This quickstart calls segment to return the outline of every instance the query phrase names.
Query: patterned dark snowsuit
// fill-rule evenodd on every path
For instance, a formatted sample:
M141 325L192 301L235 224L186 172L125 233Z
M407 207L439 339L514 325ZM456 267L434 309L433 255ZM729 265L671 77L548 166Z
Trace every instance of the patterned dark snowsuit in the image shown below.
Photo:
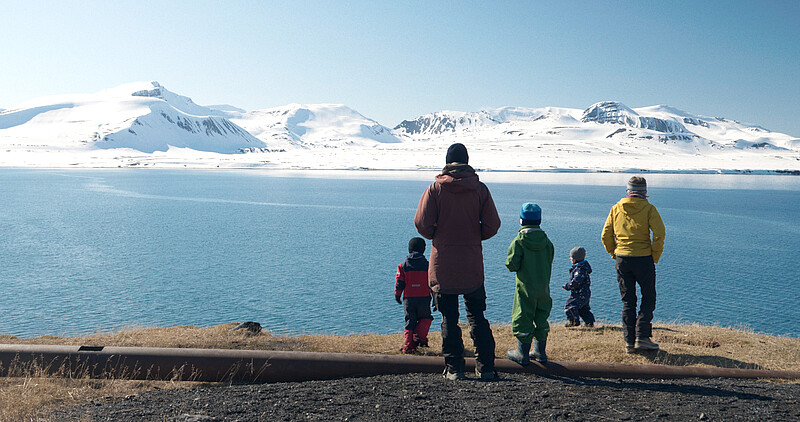
M564 285L564 289L569 290L570 294L566 302L565 311L567 318L571 321L579 321L581 317L586 324L594 324L595 318L590 309L589 303L591 295L590 286L591 282L590 277L592 270L587 260L584 260L574 264L569 270L570 276L569 281Z

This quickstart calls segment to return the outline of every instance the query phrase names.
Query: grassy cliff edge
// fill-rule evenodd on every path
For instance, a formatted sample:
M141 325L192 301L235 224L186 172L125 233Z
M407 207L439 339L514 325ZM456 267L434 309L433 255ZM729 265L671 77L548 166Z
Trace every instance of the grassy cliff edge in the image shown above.
M653 340L661 344L661 352L645 354L625 354L620 325L598 324L595 328L568 328L553 325L548 341L548 354L551 360L562 361L650 364L800 371L800 339L759 334L739 329L701 325L655 324ZM379 335L364 334L343 336L321 335L279 336L265 332L249 336L244 330L230 331L236 324L231 323L204 328L181 326L158 328L133 328L107 333L97 333L76 337L45 336L29 339L0 334L0 344L37 344L239 349L254 349L354 353L399 354L403 334ZM42 377L33 370L21 377L0 378L0 420L37 420L37 415L61 405L79 404L103 397L122 397L145 390L171 388L190 388L198 383L159 381L68 379ZM507 325L497 325L492 327L497 344L496 351L498 358L505 358L505 351L513 347L514 339ZM441 350L440 332L431 332L430 347L421 349L421 355L437 355ZM464 337L468 356L472 355L471 341L465 330Z

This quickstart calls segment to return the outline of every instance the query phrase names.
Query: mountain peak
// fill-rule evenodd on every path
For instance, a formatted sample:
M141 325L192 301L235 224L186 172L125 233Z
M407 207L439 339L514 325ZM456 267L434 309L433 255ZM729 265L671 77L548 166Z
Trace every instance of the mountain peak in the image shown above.
M160 97L164 91L168 92L158 81L140 81L136 82L125 83L112 88L109 88L101 91L97 94L107 97L111 97L115 98L120 97L138 96L151 97Z
M634 111L620 102L614 101L604 101L593 104L585 110L581 119L582 122L614 123L632 126L635 118L639 115Z
M153 97L162 98L163 92L167 90L160 84L156 81L151 81L149 87L144 89L139 90L130 94L134 96Z
M310 104L293 103L282 106L252 111L232 117L232 121L262 140L271 142L276 141L286 142L285 146L303 144L325 144L332 145L360 143L358 144L393 143L400 142L399 138L388 128L343 104Z
M157 81L139 81L120 85L100 92L99 95L107 98L116 99L131 99L131 97L139 97L145 99L150 99L161 100L178 110L189 115L200 116L220 115L225 113L195 104L191 98L177 94L169 90Z
M637 128L646 129L664 133L683 133L687 134L688 140L693 135L681 122L672 118L664 118L652 116L643 116L632 109L617 101L602 101L594 104L585 110L581 118L581 122L587 123L592 122L603 124L614 124ZM639 109L647 112L661 111L660 106L653 108Z

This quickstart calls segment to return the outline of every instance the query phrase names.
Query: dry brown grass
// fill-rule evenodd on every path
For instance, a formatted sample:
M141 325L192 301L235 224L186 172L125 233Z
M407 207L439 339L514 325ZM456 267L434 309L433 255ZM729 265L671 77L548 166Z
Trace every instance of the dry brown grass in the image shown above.
M99 380L59 378L46 377L36 373L30 373L22 377L0 378L0 421L51 421L47 414L57 407L82 404L98 399L113 397L123 397L136 394L144 390L179 388L189 388L192 383L173 383L166 381Z
M554 361L568 361L725 367L800 371L800 339L763 335L731 328L696 325L655 324L653 340L661 344L661 352L646 354L626 354L620 326L599 324L595 329L553 326L548 341L548 356ZM326 352L399 354L403 334L332 336L328 335L274 336L266 332L251 336L243 331L230 331L236 324L232 323L205 328L190 326L130 329L109 333L97 333L80 337L45 336L31 339L21 339L6 335L0 336L1 343L201 348L287 350ZM38 368L26 368L14 377L0 378L0 421L41 420L39 416L57 406L82 403L109 396L120 397L155 388L187 388L197 384L187 382L111 380L93 380L86 378L62 378L44 377ZM508 326L494 326L497 356L502 357L516 343ZM437 355L441 348L440 332L432 332L430 338L430 349L421 349L425 355ZM473 354L465 326L464 337L468 356Z

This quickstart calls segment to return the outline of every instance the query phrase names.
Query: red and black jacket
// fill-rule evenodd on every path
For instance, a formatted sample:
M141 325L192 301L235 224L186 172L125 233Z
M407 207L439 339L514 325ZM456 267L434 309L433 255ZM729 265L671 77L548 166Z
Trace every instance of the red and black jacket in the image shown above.
M398 266L396 277L395 290L395 295L398 296L402 294L405 297L430 297L430 290L428 284L428 262L424 255L418 252L413 252L409 254L404 262Z

